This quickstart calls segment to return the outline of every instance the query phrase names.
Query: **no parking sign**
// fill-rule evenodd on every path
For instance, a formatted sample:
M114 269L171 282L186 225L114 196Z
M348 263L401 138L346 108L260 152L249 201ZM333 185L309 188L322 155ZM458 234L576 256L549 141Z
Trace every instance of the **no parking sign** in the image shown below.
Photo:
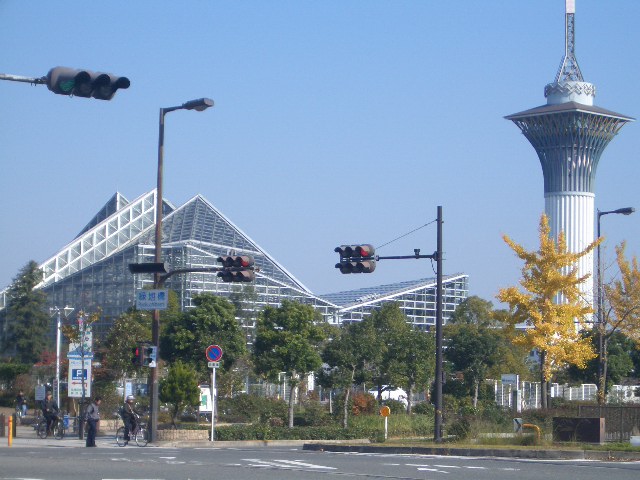
M216 345L211 345L205 350L206 357L209 362L218 362L222 359L223 352L220 346Z

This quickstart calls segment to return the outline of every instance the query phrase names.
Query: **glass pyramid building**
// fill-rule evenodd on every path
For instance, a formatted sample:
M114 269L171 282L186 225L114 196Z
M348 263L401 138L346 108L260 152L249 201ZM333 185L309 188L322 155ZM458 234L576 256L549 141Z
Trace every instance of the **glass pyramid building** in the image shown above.
M165 286L176 292L182 309L193 307L193 297L204 292L228 297L243 289L251 288L251 309L257 313L266 305L278 306L284 298L313 305L331 324L358 321L385 302L397 301L415 327L427 330L435 323L435 279L424 279L321 296L314 294L247 235L200 195L196 196L177 208L168 201L163 201L162 258L173 270L219 266L216 260L221 254L253 255L257 269L255 282L250 284L224 283L214 272L176 274L168 279ZM95 327L95 333L100 336L108 330L114 318L134 306L136 290L153 286L153 275L132 275L128 267L130 263L154 262L155 216L156 194L155 189L130 202L117 192L73 240L41 265L43 280L37 287L46 292L50 306L70 305L77 310L91 311L102 310L102 319ZM468 275L458 274L444 277L444 321L467 296ZM6 305L6 290L0 293L0 309ZM254 324L244 325L251 329Z

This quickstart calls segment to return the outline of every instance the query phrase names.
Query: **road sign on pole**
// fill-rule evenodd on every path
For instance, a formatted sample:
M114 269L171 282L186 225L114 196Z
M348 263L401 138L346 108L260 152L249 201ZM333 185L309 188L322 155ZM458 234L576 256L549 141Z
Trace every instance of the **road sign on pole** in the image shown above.
M207 360L211 362L218 362L222 359L223 352L220 346L216 345L211 345L206 349L205 353Z

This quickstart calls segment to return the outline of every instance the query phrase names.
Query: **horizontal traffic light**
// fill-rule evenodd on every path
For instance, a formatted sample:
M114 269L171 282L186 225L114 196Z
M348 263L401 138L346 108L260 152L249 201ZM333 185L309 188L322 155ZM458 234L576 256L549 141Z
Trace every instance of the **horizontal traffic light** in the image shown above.
M223 269L217 273L217 276L221 278L223 282L251 282L255 280L254 263L255 263L254 258L250 255L227 255L225 256L218 256L217 261L222 264Z
M255 280L255 272L252 270L237 270L237 271L225 269L217 273L217 276L221 278L223 282L251 282Z
M376 264L376 260L368 260L366 261L343 261L335 265L336 268L339 268L342 274L361 273L371 273L375 270Z
M372 245L368 244L364 244L362 245L343 245L335 248L334 251L338 253L341 258L348 258L357 257L372 258L375 254L375 249Z
M222 263L223 267L227 267L246 268L254 265L254 258L249 255L240 256L234 255L229 255L227 256L219 256L216 260L220 263Z
M370 273L374 271L376 266L375 253L375 248L369 244L363 244L361 245L343 245L335 248L334 251L340 254L340 261L335 266L342 274L359 273Z
M50 70L46 77L46 83L49 90L57 94L89 98L90 97L103 100L111 100L118 89L127 89L130 85L130 80L126 77L121 77L108 73L90 71L65 67L55 67Z

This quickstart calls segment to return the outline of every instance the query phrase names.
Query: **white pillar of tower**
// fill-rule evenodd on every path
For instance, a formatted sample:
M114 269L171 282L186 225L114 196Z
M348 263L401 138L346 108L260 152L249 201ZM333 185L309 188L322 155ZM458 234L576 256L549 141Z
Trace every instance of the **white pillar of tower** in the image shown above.
M548 217L551 237L557 239L560 232L564 232L568 251L574 253L582 251L594 240L595 194L588 192L551 192L545 194L545 212ZM595 301L593 288L594 283L593 268L594 255L591 251L589 254L582 257L576 265L578 277L589 275L588 279L579 286L585 303L593 305Z

